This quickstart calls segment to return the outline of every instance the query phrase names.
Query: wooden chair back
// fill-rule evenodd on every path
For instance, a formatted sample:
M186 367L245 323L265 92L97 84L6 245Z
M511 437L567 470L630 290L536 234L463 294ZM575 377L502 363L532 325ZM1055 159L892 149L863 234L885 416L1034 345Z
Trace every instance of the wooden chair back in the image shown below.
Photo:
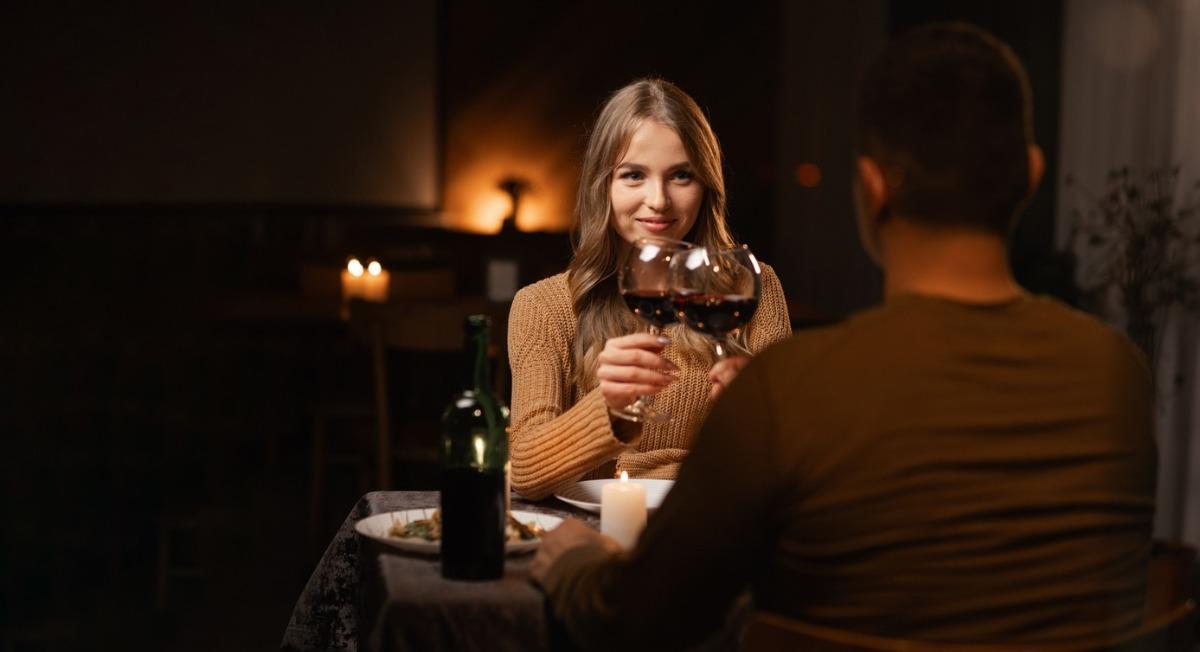
M391 406L393 380L389 375L388 351L451 353L462 350L464 318L471 314L486 314L492 317L492 340L494 345L492 365L494 374L499 381L494 383L494 389L502 396L506 396L507 358L504 354L507 331L508 305L494 304L481 297L399 301L383 304L355 300L350 303L350 329L355 337L367 343L371 351L377 426L377 456L379 488L386 489L392 488L392 465L394 456L399 453L424 462L436 459L433 444L423 445L414 434L394 423ZM422 434L435 438L437 432ZM448 396L431 400L449 400Z
M962 645L931 643L886 638L834 629L806 623L768 612L756 612L744 630L741 649L745 652L775 652L792 651L815 652L1190 652L1195 636L1197 618L1196 605L1190 599L1148 620L1136 631L1120 638L1045 645L1002 645L982 644Z

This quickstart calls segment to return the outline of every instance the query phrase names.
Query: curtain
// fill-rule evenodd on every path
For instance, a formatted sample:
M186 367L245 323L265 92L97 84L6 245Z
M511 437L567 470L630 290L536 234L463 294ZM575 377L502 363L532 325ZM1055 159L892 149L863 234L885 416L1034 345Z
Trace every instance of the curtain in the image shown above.
M1059 188L1071 177L1081 186L1099 191L1110 169L1128 165L1133 171L1181 165L1180 190L1200 178L1200 0L1067 0L1065 5L1060 138ZM1192 408L1200 397L1200 353L1196 344L1200 333L1195 316L1176 309L1168 318L1156 366L1159 392L1157 419L1159 454L1158 506L1154 530L1157 537L1200 544L1200 415ZM1069 188L1059 194L1057 235L1059 247L1067 247L1070 211L1084 207L1080 191Z

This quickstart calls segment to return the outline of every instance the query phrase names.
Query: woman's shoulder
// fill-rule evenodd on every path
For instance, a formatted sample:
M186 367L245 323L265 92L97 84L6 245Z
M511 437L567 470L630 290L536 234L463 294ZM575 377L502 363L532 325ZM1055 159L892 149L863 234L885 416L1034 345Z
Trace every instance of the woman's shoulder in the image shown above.
M571 296L567 279L567 271L545 278L521 288L513 298L510 321L524 318L533 319L539 322L552 321L573 321L573 310Z
M528 285L520 289L514 297L510 311L509 324L510 349L514 347L544 345L550 343L569 342L575 331L574 314L567 279L567 273L563 272Z
M777 274L771 265L763 261L758 261L761 269L763 278L768 282L779 283L779 279Z
M568 273L564 271L522 287L515 295L513 301L514 307L518 304L537 304L540 309L545 309L561 304L569 308L571 304L568 282Z

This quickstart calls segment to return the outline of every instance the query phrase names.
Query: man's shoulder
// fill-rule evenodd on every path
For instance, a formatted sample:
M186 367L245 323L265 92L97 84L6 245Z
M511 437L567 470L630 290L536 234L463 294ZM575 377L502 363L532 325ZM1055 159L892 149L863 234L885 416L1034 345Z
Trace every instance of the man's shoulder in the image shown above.
M784 373L789 375L814 369L822 360L834 354L853 339L855 328L848 322L840 322L835 324L796 331L789 337L771 345L755 356L754 360L759 363L765 373L772 374Z

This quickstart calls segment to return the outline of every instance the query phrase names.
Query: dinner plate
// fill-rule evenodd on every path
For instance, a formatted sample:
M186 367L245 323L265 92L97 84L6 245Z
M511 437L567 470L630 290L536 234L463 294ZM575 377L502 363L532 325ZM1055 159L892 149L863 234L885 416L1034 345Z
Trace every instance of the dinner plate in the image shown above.
M394 523L406 524L412 521L429 518L437 508L427 508L381 513L359 520L355 525L355 530L360 534L401 550L427 554L440 554L440 541L430 541L417 537L396 537L388 534ZM512 515L522 523L535 522L546 531L555 528L563 520L556 516L525 511L511 511ZM506 554L513 554L535 550L540 543L540 539L511 541L506 543Z
M560 490L555 496L565 502L585 510L599 513L601 509L601 494L603 486L607 484L621 481L616 479L603 479L577 482ZM646 500L648 512L657 509L674 484L674 480L652 479L631 479L627 481L644 486L646 490Z

